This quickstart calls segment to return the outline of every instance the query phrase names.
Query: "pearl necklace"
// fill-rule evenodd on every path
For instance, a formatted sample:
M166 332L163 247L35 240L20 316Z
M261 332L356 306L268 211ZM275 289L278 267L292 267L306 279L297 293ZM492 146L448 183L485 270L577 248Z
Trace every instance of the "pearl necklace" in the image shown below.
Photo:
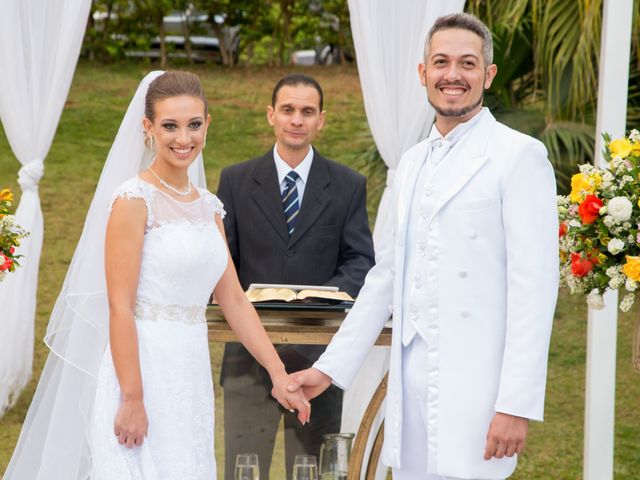
M191 182L188 181L187 188L183 191L179 191L177 188L163 180L151 167L147 167L150 172L158 179L162 186L180 196L186 196L190 194L192 190L191 187Z

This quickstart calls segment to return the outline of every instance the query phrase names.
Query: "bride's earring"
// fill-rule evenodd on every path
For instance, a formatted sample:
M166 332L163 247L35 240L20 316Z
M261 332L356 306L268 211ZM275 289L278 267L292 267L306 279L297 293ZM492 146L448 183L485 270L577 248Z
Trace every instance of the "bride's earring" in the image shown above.
M152 134L149 132L145 131L145 145L149 150L154 151L155 151L154 139Z
M203 142L203 150L206 146L207 134L205 131L205 134Z

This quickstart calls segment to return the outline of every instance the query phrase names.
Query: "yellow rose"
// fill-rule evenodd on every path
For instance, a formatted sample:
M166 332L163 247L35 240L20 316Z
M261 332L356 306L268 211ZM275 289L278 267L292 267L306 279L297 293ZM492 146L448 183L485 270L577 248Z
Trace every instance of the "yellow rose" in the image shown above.
M640 257L636 256L626 256L626 262L623 266L623 273L629 278L636 281L640 281Z
M571 187L570 200L575 203L581 203L587 194L593 194L601 182L601 176L597 174L585 175L587 174L579 173L572 176L571 181Z
M625 138L615 140L611 141L609 145L609 150L612 156L615 157L626 158L632 151L633 147L629 139Z
M12 202L13 200L13 195L11 191L9 189L5 188L5 189L0 190L0 201L5 201Z
M637 141L633 143L631 152L633 155L640 156L640 141Z

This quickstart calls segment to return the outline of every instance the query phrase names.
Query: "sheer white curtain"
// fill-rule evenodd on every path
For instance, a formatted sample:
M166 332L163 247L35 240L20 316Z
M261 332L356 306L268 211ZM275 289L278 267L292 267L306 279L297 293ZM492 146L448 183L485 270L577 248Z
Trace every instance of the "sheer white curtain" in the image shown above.
M424 40L430 27L438 16L462 11L465 0L348 0L351 25L366 113L370 129L379 152L388 168L387 186L391 185L402 154L410 147L426 137L435 113L428 103L424 88L420 85L417 68L423 57ZM345 394L343 410L342 431L356 432L371 395L388 368L388 349L384 347L374 347L352 387ZM374 234L374 243L384 229L389 218L388 198L385 190L378 211ZM377 478L384 478L384 474L379 472Z
M17 253L25 256L21 260L22 266L0 283L0 304L2 308L0 319L0 415L11 406L31 375L38 267L43 237L43 220L38 191L38 184L44 172L44 161L54 136L74 72L92 0L3 0L0 7L0 118L11 148L21 165L18 181L23 193L16 211L17 222L32 234L22 242Z

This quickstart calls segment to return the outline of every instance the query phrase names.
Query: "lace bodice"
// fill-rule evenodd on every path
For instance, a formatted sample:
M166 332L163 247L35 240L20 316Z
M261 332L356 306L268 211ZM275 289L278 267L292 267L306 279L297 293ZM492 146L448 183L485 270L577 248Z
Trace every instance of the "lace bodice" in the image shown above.
M139 301L160 305L205 306L213 289L226 267L228 259L227 247L215 221L215 215L225 216L223 205L217 197L204 189L198 189L201 197L191 202L180 202L139 177L134 177L124 183L116 190L112 202L119 198L144 200L147 210L147 217L137 295Z

